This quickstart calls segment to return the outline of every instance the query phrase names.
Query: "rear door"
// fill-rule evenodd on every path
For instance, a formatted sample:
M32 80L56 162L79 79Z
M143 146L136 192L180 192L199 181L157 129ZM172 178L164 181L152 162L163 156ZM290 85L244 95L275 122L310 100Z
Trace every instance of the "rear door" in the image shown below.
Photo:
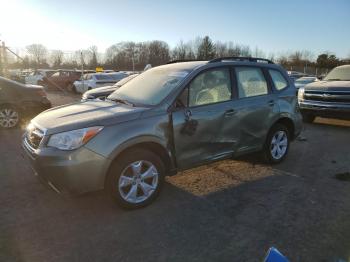
M275 94L272 93L271 85L266 71L259 67L249 66L235 66L234 68L238 97L236 104L237 108L237 116L240 120L240 135L239 144L237 150L239 152L253 151L259 149L263 146L266 136L273 122L277 120L279 113L279 109Z
M232 153L238 135L237 120L232 99L232 77L229 67L220 67L213 69L207 70L198 74L185 89L177 101L177 105L175 110L172 114L173 131L175 154L179 168L187 168L211 160L221 158Z

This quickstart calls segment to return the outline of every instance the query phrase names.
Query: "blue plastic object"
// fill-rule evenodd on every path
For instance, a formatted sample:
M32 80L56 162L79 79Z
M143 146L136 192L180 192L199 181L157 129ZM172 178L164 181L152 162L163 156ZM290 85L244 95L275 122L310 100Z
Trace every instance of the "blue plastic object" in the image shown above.
M265 258L264 262L289 262L289 260L279 252L276 248L272 247L268 250L268 252Z

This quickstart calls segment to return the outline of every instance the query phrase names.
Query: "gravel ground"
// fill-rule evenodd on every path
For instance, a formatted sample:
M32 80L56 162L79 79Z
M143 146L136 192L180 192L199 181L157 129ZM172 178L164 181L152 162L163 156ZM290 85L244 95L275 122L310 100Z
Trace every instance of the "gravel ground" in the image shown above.
M129 211L122 210L113 203L101 191L72 198L62 197L40 184L33 175L27 160L23 158L20 143L23 130L0 131L0 207L0 261L188 261L262 261L265 253L270 246L275 246L293 261L336 261L341 258L347 261L350 257L350 182L335 179L336 174L350 171L349 135L350 122L320 119L311 125L306 125L303 134L306 140L293 142L287 159L279 165L265 166L255 154L236 160L226 160L186 171L167 179L163 192L154 204L141 210ZM80 96L65 95L58 92L49 92L49 99L56 105L78 100Z

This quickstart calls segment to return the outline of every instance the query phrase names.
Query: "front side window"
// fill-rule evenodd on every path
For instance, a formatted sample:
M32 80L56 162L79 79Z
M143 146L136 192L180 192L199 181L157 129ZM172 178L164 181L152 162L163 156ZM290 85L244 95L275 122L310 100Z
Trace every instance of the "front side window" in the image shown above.
M205 72L200 74L193 80L189 86L189 106L194 106L210 104L231 100L231 88L230 71L226 68L221 69L217 69L205 71Z
M237 80L239 98L253 97L256 96L264 95L268 94L268 86L264 76L263 73L260 68L250 67L236 67L235 69Z
M281 90L287 87L288 86L288 82L287 81L282 75L279 71L270 69L268 70L269 72L273 82L276 89L277 90Z

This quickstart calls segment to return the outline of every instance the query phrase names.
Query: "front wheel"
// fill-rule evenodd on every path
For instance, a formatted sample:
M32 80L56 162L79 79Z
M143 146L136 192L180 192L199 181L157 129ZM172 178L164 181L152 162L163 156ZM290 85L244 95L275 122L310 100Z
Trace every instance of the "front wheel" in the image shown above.
M0 106L0 128L8 129L13 128L17 126L20 120L20 115L18 111L15 107L8 105L4 105L6 106Z
M164 166L160 158L152 152L142 149L135 149L124 154L113 163L110 169L107 180L106 189L109 189L112 197L122 208L133 209L143 207L153 202L158 195L164 182Z
M263 153L265 160L270 163L274 164L279 163L284 160L288 152L289 148L290 141L289 138L290 137L288 129L283 125L279 124L276 124L270 131L268 135L264 146Z

